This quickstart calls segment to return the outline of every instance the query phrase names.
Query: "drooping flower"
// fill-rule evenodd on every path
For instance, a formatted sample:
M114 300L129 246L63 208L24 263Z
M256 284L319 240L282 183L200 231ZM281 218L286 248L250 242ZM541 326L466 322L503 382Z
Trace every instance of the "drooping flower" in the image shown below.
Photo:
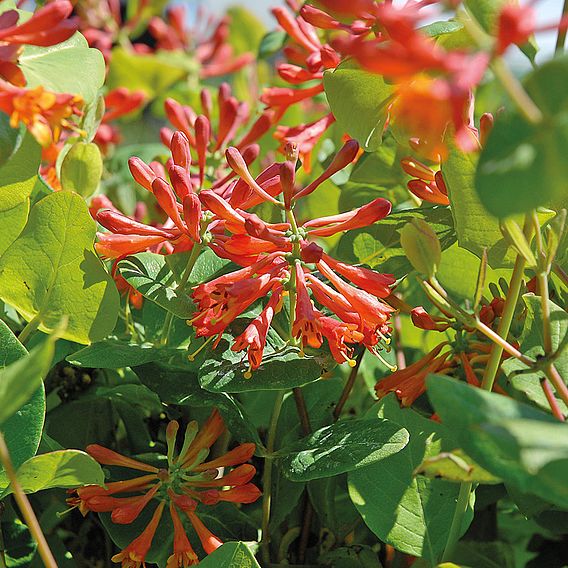
M408 190L417 197L424 201L440 205L449 205L448 192L442 174L440 170L434 171L433 169L419 161L409 157L401 159L401 166L406 173L414 178L407 183Z
M224 431L225 427L218 411L214 410L200 430L195 420L187 425L181 450L176 452L176 441L179 425L176 421L170 422L166 430L167 454L167 467L159 468L120 454L98 445L87 446L87 452L102 465L117 466L143 472L141 476L126 480L109 482L105 487L90 485L71 491L72 495L68 500L70 505L79 507L83 515L90 511L111 513L113 523L130 524L146 509L157 503L149 523L142 533L111 560L129 568L143 566L164 512L169 512L174 528L173 551L167 562L168 568L179 568L198 564L198 558L187 536L179 513L185 514L195 529L205 552L209 554L222 544L219 538L212 534L199 518L202 508L223 501L238 503L252 503L261 495L259 489L250 482L256 471L254 467L244 463L251 458L255 450L255 444L249 443L242 444L218 458L207 461L210 448Z

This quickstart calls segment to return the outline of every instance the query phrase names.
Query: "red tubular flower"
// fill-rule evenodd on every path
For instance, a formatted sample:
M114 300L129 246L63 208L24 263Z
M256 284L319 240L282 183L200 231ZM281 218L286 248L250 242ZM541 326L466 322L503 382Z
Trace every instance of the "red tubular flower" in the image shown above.
M448 361L448 357L452 354L449 351L440 355L441 351L447 344L445 341L436 347L424 357L415 363L403 369L396 371L386 378L379 380L375 387L375 391L378 398L382 398L390 392L394 392L403 406L409 406L420 396L426 391L425 379L431 373L441 373L446 368L452 365Z
M300 339L303 346L306 345L313 348L319 348L322 343L322 337L320 320L321 314L315 310L307 289L304 272L300 264L296 269L296 291L297 297L295 311L295 318L293 324L292 333L295 337Z
M204 550L207 554L211 554L213 552L223 544L221 540L208 530L196 514L190 511L185 511L190 520L196 532Z
M273 319L274 315L280 311L282 303L282 287L273 290L269 301L259 316L252 321L241 335L236 337L231 349L236 352L247 350L247 355L250 366L249 373L244 376L250 378L252 370L256 370L260 366L266 342L267 334ZM215 467L220 467L216 464Z
M444 205L449 205L449 201L445 184L441 172L432 170L431 168L417 160L410 158L405 158L401 160L401 166L406 173L416 178L409 181L407 185L409 191L421 199L435 204Z
M452 325L444 318L432 318L421 305L417 307L412 309L411 314L411 318L414 325L420 329L442 331L446 330Z
M396 281L392 274L382 274L366 268L349 265L336 260L324 253L322 257L327 265L328 265L335 271L357 286L379 298L387 298L392 292L392 288Z
M149 523L142 533L123 550L112 557L112 561L117 563L120 562L123 568L136 568L145 565L145 558L149 551L157 528L162 516L165 505L165 502L162 501L157 507Z
M173 553L167 560L166 568L180 568L199 564L198 558L192 547L186 534L185 529L174 504L170 503L169 507L174 529Z
M126 467L132 469L154 473L158 473L158 468L119 454L118 453L97 444L90 444L86 449L90 456L100 463L106 465L110 465Z
M303 227L309 231L310 236L315 236L324 237L331 236L340 232L368 226L382 219L388 215L392 207L389 201L382 198L378 198L373 201L350 212L316 219L308 222L304 223Z

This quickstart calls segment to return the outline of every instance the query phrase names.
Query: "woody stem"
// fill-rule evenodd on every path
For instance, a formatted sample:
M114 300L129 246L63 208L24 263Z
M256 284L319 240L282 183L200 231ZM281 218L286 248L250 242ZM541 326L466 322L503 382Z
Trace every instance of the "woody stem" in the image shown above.
M365 353L365 349L362 349L357 356L355 360L355 365L351 369L349 376L333 413L334 422L338 420L345 405L350 395L356 380L363 357Z
M266 453L262 480L263 488L262 519L262 533L261 548L263 560L267 566L270 562L270 530L269 526L272 495L272 488L273 454L275 447L275 442L278 422L282 407L284 395L284 391L279 391L276 396L268 431L266 447Z
M17 503L31 534L38 546L38 550L44 565L48 568L57 568L57 564L54 558L30 503L19 482L16 475L3 434L0 432L0 460L9 479Z

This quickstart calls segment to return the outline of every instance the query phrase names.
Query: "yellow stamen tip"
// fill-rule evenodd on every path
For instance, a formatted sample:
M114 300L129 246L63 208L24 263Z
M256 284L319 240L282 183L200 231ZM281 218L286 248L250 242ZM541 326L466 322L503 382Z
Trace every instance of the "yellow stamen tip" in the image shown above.
M251 379L252 377L252 372L249 370L245 372L244 371L243 375L245 379Z
M354 368L356 365L356 361L352 359L350 359L346 362L348 362L349 367Z
M188 360L191 362L193 362L195 359L194 355L191 355L191 354L187 356Z

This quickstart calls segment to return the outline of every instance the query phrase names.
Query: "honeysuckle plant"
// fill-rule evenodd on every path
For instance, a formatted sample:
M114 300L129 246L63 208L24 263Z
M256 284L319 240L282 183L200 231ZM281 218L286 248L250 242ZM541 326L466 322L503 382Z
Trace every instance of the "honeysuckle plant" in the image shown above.
M563 54L568 18L538 18L539 2L320 0L275 2L273 29L266 29L255 13L236 6L222 15L183 2L51 0L29 12L25 3L2 0L0 14L0 566L246 567L298 566L390 568L452 566L525 568L566 565L568 448L568 277L565 152L568 62ZM555 53L538 48L538 32L556 33Z

